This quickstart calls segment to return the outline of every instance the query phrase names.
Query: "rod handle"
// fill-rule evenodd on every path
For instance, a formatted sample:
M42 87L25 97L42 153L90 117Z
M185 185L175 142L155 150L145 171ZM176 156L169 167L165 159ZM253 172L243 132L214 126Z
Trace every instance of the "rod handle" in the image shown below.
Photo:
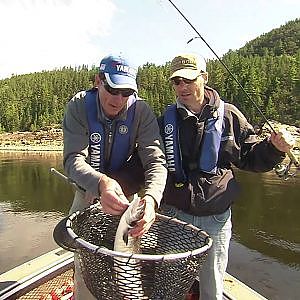
M299 168L300 166L300 164L298 160L292 151L291 150L287 152L287 154L290 159L297 168Z
M54 167L50 168L50 172L67 181L69 181L67 177L68 176L66 176L58 171L54 168L52 168Z
M54 167L50 168L50 172L55 175L59 177L64 180L70 184L78 191L82 193L86 192L85 191L85 189L80 186L75 182L63 174L58 171L54 168L52 168Z

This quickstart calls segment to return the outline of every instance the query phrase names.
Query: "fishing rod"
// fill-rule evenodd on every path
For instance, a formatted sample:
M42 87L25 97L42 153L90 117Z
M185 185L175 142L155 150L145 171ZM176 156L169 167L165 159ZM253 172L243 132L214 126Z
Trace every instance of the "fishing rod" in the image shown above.
M81 193L85 193L86 191L85 189L80 186L74 181L68 177L58 171L54 168L52 168L54 167L50 168L50 172L55 175L62 179L68 183L76 189L74 190L76 190Z
M184 19L191 27L196 33L197 35L196 39L197 38L199 37L211 51L213 53L229 74L234 80L238 85L246 96L249 101L253 104L273 133L277 134L275 130L268 120L265 116L261 109L258 106L252 99L244 88L236 77L230 70L227 66L221 59L218 55L207 42L198 31L186 17L174 3L170 0L168 0L170 3ZM287 154L289 156L291 163L289 164L285 167L281 164L277 171L275 168L275 170L279 177L286 177L285 179L290 175L289 170L292 164L294 164L297 169L300 169L300 164L296 157L295 156L291 151L288 151ZM191 38L187 43L191 42L194 38Z

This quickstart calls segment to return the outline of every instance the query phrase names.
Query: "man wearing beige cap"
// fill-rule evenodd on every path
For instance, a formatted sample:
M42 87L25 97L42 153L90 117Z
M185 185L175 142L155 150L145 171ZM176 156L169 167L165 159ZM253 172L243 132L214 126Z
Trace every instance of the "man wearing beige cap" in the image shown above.
M175 104L169 106L159 121L164 142L168 168L168 178L163 200L162 211L185 221L191 223L207 232L213 238L213 244L208 256L199 274L200 284L200 298L205 300L222 299L223 289L223 280L227 265L229 244L231 236L231 205L238 196L239 188L234 176L232 165L243 170L258 172L270 171L277 163L281 162L292 146L286 142L281 133L274 134L262 141L258 141L253 128L242 114L234 105L224 102L215 90L207 86L208 76L204 59L192 54L183 54L175 57L172 61L170 67L171 74L170 78L177 97Z

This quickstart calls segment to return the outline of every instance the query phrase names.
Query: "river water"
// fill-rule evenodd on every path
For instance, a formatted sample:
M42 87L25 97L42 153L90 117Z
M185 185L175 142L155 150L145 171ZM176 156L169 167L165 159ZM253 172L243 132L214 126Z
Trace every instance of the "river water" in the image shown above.
M299 216L300 202L299 196L300 186L300 172L298 177L283 181L272 172L257 174L242 172L237 172L237 177L241 183L243 192L240 198L233 206L233 237L231 242L229 263L227 271L269 299L300 299L300 220ZM49 170L52 166L62 172L61 154L46 153L0 153L0 273L27 261L57 247L52 237L53 229L60 219L66 215L71 204L73 195L71 187L59 178L50 174Z

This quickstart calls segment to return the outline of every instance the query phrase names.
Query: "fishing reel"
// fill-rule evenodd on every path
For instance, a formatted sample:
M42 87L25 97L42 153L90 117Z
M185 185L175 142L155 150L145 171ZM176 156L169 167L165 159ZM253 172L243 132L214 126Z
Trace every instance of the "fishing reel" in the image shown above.
M282 180L286 180L291 177L295 177L296 173L296 171L294 172L290 172L291 166L293 165L293 161L291 159L290 162L288 164L284 164L280 163L275 166L274 170L278 177L284 179Z

